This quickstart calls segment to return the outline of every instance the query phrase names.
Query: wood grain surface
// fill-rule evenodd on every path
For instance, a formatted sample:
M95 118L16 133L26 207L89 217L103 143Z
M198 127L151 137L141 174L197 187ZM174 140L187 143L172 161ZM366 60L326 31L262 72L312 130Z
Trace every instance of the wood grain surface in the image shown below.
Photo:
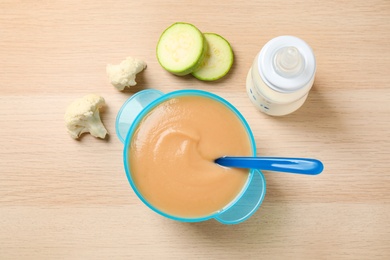
M224 0L173 1L41 0L0 0L0 259L390 259L390 110L390 0L327 1L299 0L228 1ZM264 171L267 182L267 195L261 208L247 221L239 225L227 226L212 220L200 223L178 223L155 214L141 203L128 184L122 164L122 145L115 134L115 117L123 102L135 92L152 87L165 92L187 88L207 90L227 99L241 111L251 126L258 146L258 155L271 156L314 157L323 161L326 170L319 176L303 176ZM294 35L305 40L314 50L318 65L315 84L304 106L295 113L284 117L271 117L261 113L251 104L245 91L245 78L255 56L267 41L279 35ZM209 83L199 81L190 76L178 77L165 72L156 61L155 48L161 32L175 21L191 22L204 32L215 32L225 37L232 45L236 61L230 73L220 81ZM106 99L107 106L102 113L102 119L111 135L104 141L86 134L77 142L66 133L63 117L66 107L72 100L89 93L98 93ZM109 84L105 71L106 64L119 62L129 55L145 60L149 67L137 77L138 85L122 93Z

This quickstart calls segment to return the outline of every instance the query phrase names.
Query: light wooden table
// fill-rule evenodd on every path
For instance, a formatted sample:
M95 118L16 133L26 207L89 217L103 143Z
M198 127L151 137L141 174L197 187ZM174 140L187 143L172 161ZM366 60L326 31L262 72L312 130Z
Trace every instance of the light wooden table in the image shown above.
M390 259L390 104L390 2L386 0L360 1L228 1L224 0L172 1L122 1L0 0L0 211L0 259ZM324 173L314 177L265 172L268 191L261 209L247 221L239 225L225 226L213 220L194 224L172 222L152 212L141 203L130 188L122 166L122 145L115 135L115 117L122 103L134 93L144 88L154 88L167 92L178 89L196 88L213 92L227 99L241 111L251 126L257 142L259 155L273 156L316 157L325 163ZM254 57L265 43L273 37L286 34L298 36L308 42L315 51L318 65L315 84L306 103L298 112L277 119L258 112L250 102L245 91L245 77ZM219 33L229 40L235 52L235 64L229 75L221 81L210 83L201 82L191 77L176 77L163 70L156 60L155 49L158 38L164 28L177 21L186 21L194 24L203 31ZM63 117L66 106L74 99L93 92L105 97L108 106L101 116L110 133L108 140L100 140L86 134L80 141L75 141L66 134ZM119 92L109 84L105 72L106 63L117 63L129 55L144 59L149 67L137 77L138 85L129 91Z

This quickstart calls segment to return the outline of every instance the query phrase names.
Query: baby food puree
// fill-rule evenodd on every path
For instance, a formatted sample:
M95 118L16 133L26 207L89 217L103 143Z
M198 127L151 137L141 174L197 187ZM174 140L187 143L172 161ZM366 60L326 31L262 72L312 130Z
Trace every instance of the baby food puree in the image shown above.
M244 125L236 114L223 104L208 97L194 95L173 97L153 108L142 120L134 132L129 145L129 166L132 179L139 193L154 207L167 214L180 217L189 218L208 216L224 208L241 192L248 178L249 170L222 167L215 163L215 159L226 155L233 156L252 156L252 150L250 139Z

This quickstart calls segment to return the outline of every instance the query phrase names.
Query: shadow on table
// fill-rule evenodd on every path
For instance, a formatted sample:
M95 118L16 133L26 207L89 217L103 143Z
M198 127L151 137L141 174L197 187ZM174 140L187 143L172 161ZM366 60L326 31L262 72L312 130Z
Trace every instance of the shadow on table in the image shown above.
M283 225L281 220L288 218L288 208L275 206L270 203L265 202L261 208L249 219L242 223L234 225L225 225L213 220L197 223L191 223L169 222L169 232L176 237L180 237L180 247L190 247L194 249L199 248L199 254L215 253L223 249L223 255L229 255L233 257L239 255L244 256L249 254L253 255L253 253L258 252L259 247L265 248L267 243L271 241L276 237L283 237L283 233L286 229Z
M229 225L225 225L213 219L207 221L195 223L188 223L178 222L163 218L164 224L171 236L178 237L181 245L186 247L190 246L194 248L197 247L201 248L205 245L212 250L224 250L233 256L242 254L242 250L246 250L246 253L254 252L260 247L267 243L274 237L282 237L287 227L283 225L283 221L289 218L291 208L282 203L274 202L279 200L274 196L279 196L283 202L283 192L273 192L270 198L266 196L264 201L260 208L247 220L239 224ZM272 179L269 184L275 186Z
M340 104L336 106L321 90L321 86L314 85L311 90L305 103L296 111L288 115L279 117L274 117L270 116L269 119L287 127L300 129L302 135L307 131L312 131L314 130L325 134L329 134L342 131L345 129L344 122L340 116L343 112Z

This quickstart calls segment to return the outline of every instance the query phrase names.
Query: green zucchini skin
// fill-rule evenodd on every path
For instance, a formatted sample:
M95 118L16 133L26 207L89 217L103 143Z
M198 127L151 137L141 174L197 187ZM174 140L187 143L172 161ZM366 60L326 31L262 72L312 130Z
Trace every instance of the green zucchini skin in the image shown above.
M205 37L201 31L198 28L191 24L183 22L176 22L164 30L159 39L156 50L157 59L161 66L166 70L175 75L182 76L190 74L201 66L207 52L207 45ZM174 53L169 50L168 51L170 42L176 45L181 43L180 39L174 39L177 37L184 37L188 36L188 34L192 37L197 39L198 42L194 42L194 48L189 48L187 52L196 52L193 58L186 62L180 64L181 61L177 61L176 64L173 60ZM193 53L184 53L188 55L193 55Z

